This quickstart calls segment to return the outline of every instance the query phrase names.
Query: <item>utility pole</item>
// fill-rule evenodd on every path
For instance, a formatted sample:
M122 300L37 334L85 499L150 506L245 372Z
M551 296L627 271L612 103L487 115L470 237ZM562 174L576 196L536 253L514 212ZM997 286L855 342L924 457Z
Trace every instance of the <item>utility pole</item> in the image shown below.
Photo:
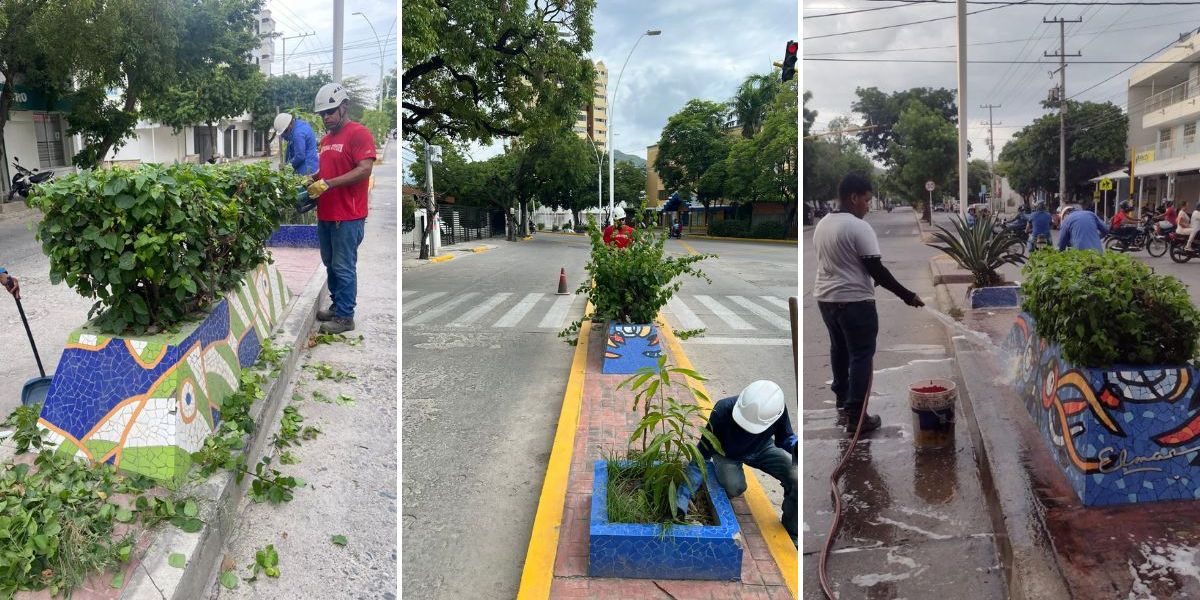
M989 127L988 141L989 155L990 155L989 166L991 193L990 198L998 198L998 191L997 178L995 172L994 141L994 137L993 126L1003 123L994 123L992 110L996 108L1001 108L1001 105L992 105L988 104L979 106L989 111L988 127ZM997 209L1002 209L1002 206L997 206Z
M315 35L315 32L311 33L307 33L295 36L286 37L282 37L282 68L281 75L286 75L286 42L290 39L298 39Z
M1078 52L1068 55L1065 51L1065 23L1082 23L1082 18L1071 20L1060 18L1047 20L1043 17L1043 23L1058 23L1060 27L1060 51L1056 54L1044 53L1044 57L1060 57L1060 66L1057 71L1060 75L1060 84L1058 94L1060 105L1060 161L1059 194L1060 205L1066 202L1066 141L1065 116L1067 105L1065 89L1066 57L1078 57L1082 54Z
M343 55L344 6L344 0L334 0L333 41L333 82L337 83L341 83L342 79Z
M957 0L957 42L958 58L957 63L958 105L958 167L959 179L958 194L960 217L965 220L968 201L968 165L967 154L968 150L967 127L967 41L966 0ZM932 212L930 212L930 222L932 222Z
M436 217L436 203L434 195L433 178L433 154L430 141L425 140L424 148L426 191L428 197L426 203L426 221L422 237L422 245L419 258L426 259L437 255L432 232L437 230Z

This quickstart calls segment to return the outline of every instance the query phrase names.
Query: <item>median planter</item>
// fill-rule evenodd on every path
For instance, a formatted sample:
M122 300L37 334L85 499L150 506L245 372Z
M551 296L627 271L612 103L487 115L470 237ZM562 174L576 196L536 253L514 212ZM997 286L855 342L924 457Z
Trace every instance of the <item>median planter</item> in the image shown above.
M731 504L717 480L712 463L707 463L706 489L719 524L715 526L672 525L664 532L663 525L649 524L611 523L608 519L608 463L597 459L594 468L593 495L590 516L588 574L592 577L609 577L655 579L740 580L743 549L740 528Z
M992 286L972 289L969 293L970 305L972 309L989 308L1015 308L1020 306L1019 285Z
M1024 312L1017 317L1006 344L1020 360L1014 385L1056 460L1085 506L1097 506L1167 500L1200 499L1200 413L1195 404L1199 371L1189 365L1131 366L1117 365L1101 368L1074 365L1064 359L1059 346L1036 335L1034 318Z
M285 247L316 248L320 247L317 231L317 225L295 224L285 224L280 226L265 244L270 247Z
M662 354L659 335L656 327L652 324L628 324L610 323L608 327L602 369L603 374L633 374L644 368L655 369Z
M190 453L198 451L220 420L220 403L238 389L241 369L252 365L291 298L276 267L265 264L247 274L242 285L212 306L203 319L183 324L177 332L135 337L105 335L91 323L71 332L38 422L48 432L47 440L61 452L96 462L106 462L126 471L145 475L171 486L179 484L191 465Z

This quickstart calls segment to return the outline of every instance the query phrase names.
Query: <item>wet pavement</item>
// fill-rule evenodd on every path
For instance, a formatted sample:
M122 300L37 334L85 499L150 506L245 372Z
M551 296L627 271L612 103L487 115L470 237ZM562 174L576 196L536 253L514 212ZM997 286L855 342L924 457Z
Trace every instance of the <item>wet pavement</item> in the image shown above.
M989 599L1007 597L985 492L970 432L960 413L951 446L935 450L915 450L907 386L924 378L947 378L962 384L948 331L932 312L909 307L883 288L876 290L880 323L870 413L882 416L885 426L861 441L847 468L841 487L846 508L842 529L829 560L829 573L840 599L956 598ZM843 419L838 416L828 384L831 379L827 335L813 296L811 229L804 232L804 367L803 382L804 476L804 598L822 598L816 566L833 516L828 477L848 445ZM885 263L899 281L933 305L934 290L927 259L937 252L921 244L914 214L905 208L889 213L871 213L867 218L878 233Z

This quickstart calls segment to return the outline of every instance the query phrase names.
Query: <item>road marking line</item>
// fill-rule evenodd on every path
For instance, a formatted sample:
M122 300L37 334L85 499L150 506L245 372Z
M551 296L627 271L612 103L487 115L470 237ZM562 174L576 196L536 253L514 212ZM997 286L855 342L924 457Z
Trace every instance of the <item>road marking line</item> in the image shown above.
M518 324L533 307L544 295L543 293L530 293L496 322L493 326L499 328L512 327Z
M672 296L668 301L667 307L671 315L678 320L683 329L687 330L694 329L702 329L706 326L700 318L678 297Z
M567 493L571 462L581 410L591 324L590 320L585 320L580 329L553 443L534 520L517 596L517 600L544 600L549 598ZM592 307L587 304L585 314Z
M449 327L463 327L471 324L488 312L492 310L512 294L507 292L495 294L479 306L469 311L450 323Z
M775 305L784 310L790 310L787 302L776 297L772 296L759 296L759 298L770 303Z
M476 293L466 293L443 304L427 311L407 321L407 324L411 325L422 324L447 312L456 306L465 302L478 294Z
M688 344L701 345L746 345L769 346L790 346L791 340L787 338L744 338L722 337L709 337L708 336L691 338L683 341Z
M747 486L743 496L762 535L787 587L793 598L798 598L798 563L797 548L793 545L776 512L756 476L748 466L743 466ZM670 355L678 367L695 370L668 323L663 322L659 330L666 342ZM712 405L703 400L699 395L693 394L697 403L703 407L703 415L706 419ZM691 386L705 396L709 396L703 382L691 380Z
M412 301L405 302L405 309L415 309L436 299L446 294L446 292L435 292Z
M700 254L696 250L692 248L689 244L680 240L680 243L687 252L692 255Z
M696 295L695 298L711 310L719 318L734 329L741 330L751 330L756 328L739 317L730 310L709 296L705 295Z
M776 314L741 296L729 296L729 299L745 308L769 323L778 329L786 331L790 331L790 323Z
M538 325L538 328L546 328L557 329L563 326L564 321L567 317L572 303L575 299L574 295L558 297L555 302Z

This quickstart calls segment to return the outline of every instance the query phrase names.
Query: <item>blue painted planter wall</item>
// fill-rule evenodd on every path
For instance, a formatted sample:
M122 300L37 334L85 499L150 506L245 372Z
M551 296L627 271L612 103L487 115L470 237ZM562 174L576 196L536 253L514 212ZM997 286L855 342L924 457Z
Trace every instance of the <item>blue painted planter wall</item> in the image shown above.
M1037 336L1032 317L1022 312L1015 321L1006 346L1019 354L1020 363L1015 386L1056 460L1085 506L1097 506L1165 500L1200 499L1200 399L1197 395L1198 370L1189 366L1116 366L1106 369L1077 367L1064 361L1057 346Z
M626 324L610 323L608 326L602 370L603 374L633 374L643 367L657 368L658 360L662 353L658 332L654 324Z
M982 308L1012 308L1020 306L1019 286L995 286L970 290L970 296L971 308L975 309Z
M616 524L607 522L607 494L608 472L606 460L597 460L595 464L590 525L588 573L593 577L609 577L655 579L740 580L743 549L741 545L740 528L731 504L717 480L712 463L706 463L708 474L706 486L720 524L716 526L673 526L664 537L660 526L648 524Z
M319 242L317 232L317 225L294 225L284 224L267 241L266 245L270 247L292 247L319 248Z

